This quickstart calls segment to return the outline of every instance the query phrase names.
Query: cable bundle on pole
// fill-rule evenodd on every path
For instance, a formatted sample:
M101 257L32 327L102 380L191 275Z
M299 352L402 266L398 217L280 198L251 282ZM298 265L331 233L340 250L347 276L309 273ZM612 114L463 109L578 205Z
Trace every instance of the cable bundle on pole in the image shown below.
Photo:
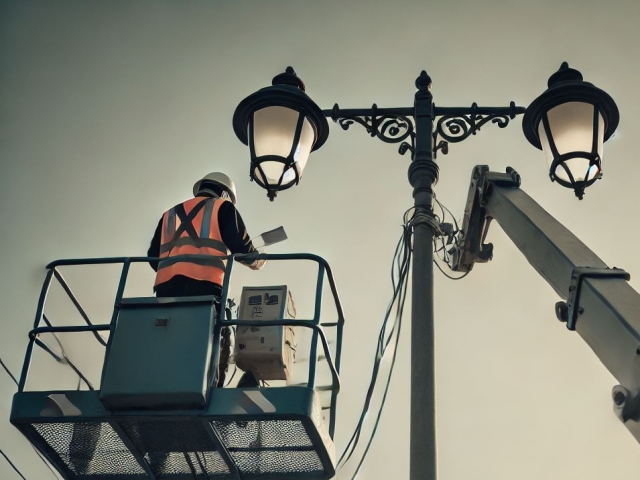
M365 419L368 413L377 382L381 364L387 353L389 347L392 343L391 362L385 384L381 402L376 415L374 423L365 448L360 457L351 479L355 479L367 455L376 433L386 400L395 364L404 308L408 286L412 249L412 218L408 218L409 209L404 213L403 231L396 247L392 263L391 276L393 291L392 298L387 308L378 338L377 346L371 378L360 418L348 443L338 462L337 470L341 470L353 456L362 434ZM389 327L389 321L395 308L395 314L392 325Z

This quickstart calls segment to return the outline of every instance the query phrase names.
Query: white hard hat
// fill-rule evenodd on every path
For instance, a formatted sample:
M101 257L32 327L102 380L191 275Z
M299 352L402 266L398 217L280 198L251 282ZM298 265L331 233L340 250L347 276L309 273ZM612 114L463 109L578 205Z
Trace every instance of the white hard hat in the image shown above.
M219 172L213 172L208 174L199 180L194 184L193 191L193 195L196 196L200 190L201 184L206 181L213 183L220 186L229 194L231 201L235 204L237 199L235 183L226 174Z

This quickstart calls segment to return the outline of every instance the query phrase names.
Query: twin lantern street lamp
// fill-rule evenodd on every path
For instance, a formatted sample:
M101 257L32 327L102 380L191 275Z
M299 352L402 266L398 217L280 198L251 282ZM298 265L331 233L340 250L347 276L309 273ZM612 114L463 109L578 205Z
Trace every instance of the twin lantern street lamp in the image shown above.
M250 147L252 179L267 191L268 197L273 201L278 192L298 184L311 151L319 149L328 138L328 117L347 129L354 124L362 125L370 135L388 143L399 143L399 153L412 152L408 172L409 180L413 188L414 212L409 222L412 244L410 450L410 480L436 480L436 470L434 316L433 239L442 233L433 210L433 185L438 181L439 168L434 160L438 152L447 155L449 144L463 141L490 121L502 129L519 114L523 114L523 130L529 142L544 152L547 158L551 180L569 188L581 199L585 189L602 176L602 144L615 132L619 119L618 108L608 94L583 80L580 73L564 64L550 77L547 90L526 109L511 102L510 107L480 107L475 103L470 107L441 107L434 105L431 93L431 79L424 70L417 79L413 106L402 108L379 108L375 105L366 109L342 109L336 104L331 110L322 110L306 95L304 84L290 67L273 79L272 86L264 88L244 99L236 109L233 120L234 130L239 139Z
M425 112L432 120L439 116L435 131L430 132L433 138L432 150L434 155L440 150L446 154L449 142L458 142L475 133L485 123L490 120L503 127L518 114L524 113L522 125L527 140L538 149L542 149L548 162L550 179L565 187L572 189L581 200L585 189L602 176L602 162L603 144L614 132L619 122L619 113L616 104L606 92L583 80L582 74L564 62L558 71L549 78L548 89L525 109L512 104L509 108L482 108L475 105L469 108L442 108L431 104L431 112ZM364 126L370 134L390 143L401 142L400 153L410 150L415 155L416 136L422 133L409 118L416 117L414 108L378 109L375 104L371 109L340 109L336 103L332 110L321 110L305 92L305 85L290 66L286 71L273 79L272 86L261 89L244 99L237 107L233 119L234 132L242 142L250 147L251 163L250 178L267 191L268 197L273 201L279 191L287 189L299 183L311 151L319 149L327 139L329 131L327 116L339 123L346 130L354 121ZM419 89L430 89L430 79L424 71L415 83ZM445 139L436 145L439 135Z

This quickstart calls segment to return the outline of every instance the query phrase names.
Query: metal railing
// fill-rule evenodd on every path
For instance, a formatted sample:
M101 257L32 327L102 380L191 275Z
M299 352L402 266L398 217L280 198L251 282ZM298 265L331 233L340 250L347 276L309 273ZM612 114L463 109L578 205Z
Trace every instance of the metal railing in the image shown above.
M53 261L47 265L47 272L40 294L33 328L29 333L29 340L19 381L18 392L24 391L32 359L34 346L40 347L53 357L57 362L69 365L86 384L90 390L95 390L91 383L63 352L62 357L51 350L38 336L45 333L63 333L92 332L99 343L106 347L104 363L108 362L109 351L131 264L159 260L151 257L106 257L100 258L66 259ZM329 434L334 437L337 395L340 388L339 377L344 319L344 315L331 269L327 262L317 255L301 253L294 254L266 254L232 255L225 257L227 261L220 305L226 305L233 266L237 260L250 261L260 259L272 261L311 261L318 265L313 318L309 319L258 320L232 319L225 319L225 308L216 309L216 320L214 330L214 352L213 365L216 372L220 353L221 329L226 326L292 326L308 328L312 330L307 384L308 388L316 388L315 384L318 360L318 342L321 343L324 357L331 374L331 389ZM58 267L97 265L122 264L119 282L114 301L113 312L109 324L93 324L86 312L59 271ZM59 283L86 324L78 326L53 326L44 313L47 297L54 277ZM330 288L338 318L333 322L321 322L323 290L325 277ZM323 328L336 328L335 362L324 332ZM110 331L109 341L105 342L98 332ZM208 258L201 255L193 256L187 258Z

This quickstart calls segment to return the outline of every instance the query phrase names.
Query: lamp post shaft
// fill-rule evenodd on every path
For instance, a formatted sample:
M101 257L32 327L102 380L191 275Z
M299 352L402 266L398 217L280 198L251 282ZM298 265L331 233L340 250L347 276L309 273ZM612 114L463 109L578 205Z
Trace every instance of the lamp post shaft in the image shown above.
M414 157L409 169L409 181L414 188L413 247L411 337L411 402L410 425L410 480L436 480L437 476L435 397L434 313L433 262L433 238L434 234L433 195L432 187L437 182L438 169L433 159L432 131L433 125L433 104L430 89L431 80L424 70L415 82L418 89L415 96L414 113L416 132Z
M414 229L414 245L412 275L411 354L411 399L410 432L410 480L436 480L436 441L435 418L435 382L434 337L433 284L433 253L431 249L433 233L428 225L416 225Z

